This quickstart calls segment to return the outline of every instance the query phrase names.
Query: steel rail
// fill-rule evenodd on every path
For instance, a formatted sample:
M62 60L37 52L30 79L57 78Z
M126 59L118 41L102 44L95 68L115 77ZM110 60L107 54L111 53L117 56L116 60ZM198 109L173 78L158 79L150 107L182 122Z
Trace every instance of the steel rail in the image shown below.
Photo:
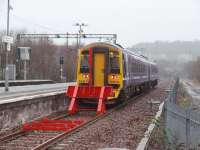
M4 142L6 142L16 138L20 136L22 136L27 133L29 132L25 131L24 132L21 128L21 130L15 132L8 135L6 135L0 138L0 144ZM66 113L68 114L63 114L59 116L53 117L50 119L56 120L64 118L70 116L70 114ZM42 118L38 119L36 120L41 120Z
M60 141L69 136L75 133L80 131L85 128L93 124L101 119L102 119L107 116L111 114L117 110L125 106L131 102L136 102L134 103L138 102L136 100L142 96L145 96L143 95L147 93L143 93L141 94L129 99L123 103L117 106L103 114L95 116L94 118L83 124L77 127L58 135L55 137L39 145L32 149L33 150L44 150L49 148Z
M104 114L96 116L92 119L81 125L75 128L71 129L71 130L58 135L51 139L50 139L43 143L39 145L32 149L35 150L41 150L46 149L57 143L61 140L77 132L78 132L86 127L90 126L91 125L101 119L102 119L107 116L111 114L117 110L127 105L127 104L134 103L132 102L136 103L138 99L139 98L150 92L152 90L149 90L149 91L133 97L129 99L117 106L109 110ZM9 141L14 139L20 136L22 136L29 132L26 132L22 130L20 130L8 135L4 136L1 138L0 139L0 143ZM70 116L70 114L66 113L68 114L64 114L57 116L53 117L50 119L58 120ZM43 118L38 119L39 120ZM47 116L50 117L52 116Z
M2 137L1 139L0 137L0 143L6 142L15 138L20 137L18 136L22 136L27 132L20 130L22 131L18 131L10 134Z

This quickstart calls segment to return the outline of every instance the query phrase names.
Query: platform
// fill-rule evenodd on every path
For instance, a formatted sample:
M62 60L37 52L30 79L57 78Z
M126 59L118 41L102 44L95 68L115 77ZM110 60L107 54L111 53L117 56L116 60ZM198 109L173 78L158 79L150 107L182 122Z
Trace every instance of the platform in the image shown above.
M73 82L68 83L46 84L38 85L16 86L11 87L9 88L9 92L4 92L4 87L0 87L0 129L12 128L13 127L17 126L21 123L23 123L31 121L39 118L43 116L46 116L55 112L64 111L66 111L67 114L68 100L65 95L67 89L69 85L74 85L77 83Z
M63 93L65 92L67 87L70 85L74 85L75 83L76 82L71 82L69 83L61 83L51 84L33 85L19 86L15 86L9 87L9 92L5 92L4 89L4 87L0 87L0 104L2 104L17 101L27 98L28 99L30 99L30 97L40 97L42 95L51 95L53 92L54 94L59 93L57 94Z
M12 86L16 86L31 85L46 84L48 84L55 83L51 80L9 80L9 85ZM5 81L0 80L0 87L6 86L5 85Z

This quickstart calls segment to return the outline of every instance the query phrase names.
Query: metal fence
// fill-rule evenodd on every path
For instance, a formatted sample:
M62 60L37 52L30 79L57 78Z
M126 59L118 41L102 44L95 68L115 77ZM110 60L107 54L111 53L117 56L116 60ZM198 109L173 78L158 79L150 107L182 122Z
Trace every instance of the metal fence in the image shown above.
M182 108L177 105L176 104L176 97L179 85L179 79L177 79L175 84L171 91L170 90L169 95L165 103L164 108L165 128L169 142L174 146L174 150L176 147L181 146L187 149L200 149L200 114L192 110L191 107L186 108Z

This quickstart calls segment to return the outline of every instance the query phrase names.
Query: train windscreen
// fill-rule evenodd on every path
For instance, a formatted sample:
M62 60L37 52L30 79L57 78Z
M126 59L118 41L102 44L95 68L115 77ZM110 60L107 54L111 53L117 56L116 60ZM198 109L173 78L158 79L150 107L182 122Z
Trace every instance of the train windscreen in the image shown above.
M119 74L120 72L119 59L118 55L113 53L110 55L110 73L114 73Z
M80 72L83 73L89 73L89 64L88 60L89 56L88 54L82 54L81 57L80 68Z

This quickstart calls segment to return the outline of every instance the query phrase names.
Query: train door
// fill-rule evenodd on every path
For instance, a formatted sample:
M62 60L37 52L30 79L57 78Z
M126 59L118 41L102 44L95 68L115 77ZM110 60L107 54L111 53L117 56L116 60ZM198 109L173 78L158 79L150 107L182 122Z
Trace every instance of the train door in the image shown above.
M104 86L105 76L105 54L103 53L94 53L94 85L97 86Z

